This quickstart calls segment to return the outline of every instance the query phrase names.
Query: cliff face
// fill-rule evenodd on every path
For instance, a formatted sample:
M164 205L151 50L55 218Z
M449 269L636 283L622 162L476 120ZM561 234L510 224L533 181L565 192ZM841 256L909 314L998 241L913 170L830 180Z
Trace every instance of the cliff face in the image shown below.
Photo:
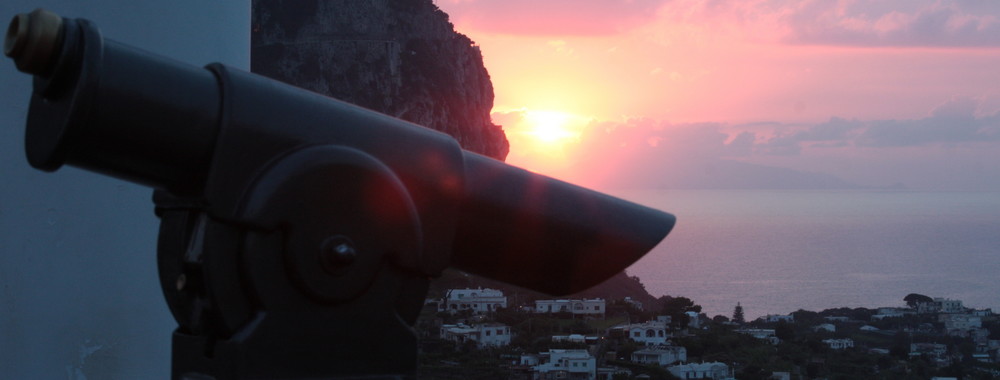
M450 134L466 149L501 160L507 156L509 145L502 129L491 122L490 113L493 103L493 88L479 49L469 38L455 31L447 16L429 0L252 0L251 67L253 72Z

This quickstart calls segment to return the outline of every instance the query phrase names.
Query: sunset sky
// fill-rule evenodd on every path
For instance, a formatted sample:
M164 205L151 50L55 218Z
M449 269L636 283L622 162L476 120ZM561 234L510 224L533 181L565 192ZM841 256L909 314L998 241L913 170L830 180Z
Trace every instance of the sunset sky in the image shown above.
M840 182L869 186L900 184L916 189L1000 190L1000 2L971 0L795 1L761 0L738 1L648 0L435 0L459 31L479 43L495 88L494 122L503 125L512 146L508 162L568 180L601 188L642 187L807 187Z

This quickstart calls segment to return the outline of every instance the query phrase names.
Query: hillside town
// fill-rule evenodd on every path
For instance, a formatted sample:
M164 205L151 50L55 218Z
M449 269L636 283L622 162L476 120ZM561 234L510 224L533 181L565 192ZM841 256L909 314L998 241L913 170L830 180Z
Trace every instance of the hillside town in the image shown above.
M733 315L708 317L692 299L664 296L652 304L627 297L619 299L587 298L543 298L514 300L502 290L487 288L447 289L441 298L428 298L418 328L421 338L421 378L457 379L461 378L539 380L710 379L717 380L796 379L988 379L1000 377L1000 322L992 310L965 307L962 301L911 294L904 297L905 305L876 308L837 308L817 312L801 310L784 315L767 315L751 321L744 320L742 305L734 305Z

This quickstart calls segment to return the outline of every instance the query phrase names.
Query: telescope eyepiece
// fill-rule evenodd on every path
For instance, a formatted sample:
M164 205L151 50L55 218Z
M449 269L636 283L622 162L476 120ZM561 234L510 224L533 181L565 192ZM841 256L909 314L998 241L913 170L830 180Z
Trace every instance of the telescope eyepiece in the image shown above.
M5 36L4 51L5 55L12 58L21 54L27 39L27 15L23 14L17 14L11 21L9 25Z
M47 75L51 68L59 58L57 53L61 47L61 38L63 26L62 18L56 14L40 8L28 14L18 14L11 21L7 29L4 42L4 54L14 60L19 71L35 75Z

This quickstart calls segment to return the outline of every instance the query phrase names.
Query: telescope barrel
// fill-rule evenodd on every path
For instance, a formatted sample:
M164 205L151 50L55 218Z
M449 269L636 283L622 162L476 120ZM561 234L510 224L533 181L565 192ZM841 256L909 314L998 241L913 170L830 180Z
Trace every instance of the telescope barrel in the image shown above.
M596 285L634 263L663 239L675 224L674 216L666 213L502 163L473 153L465 152L466 199L463 203L454 250L451 260L453 265L466 271L555 295L564 295L580 291Z
M28 119L25 144L30 165L51 172L68 164L185 196L204 197L215 211L236 209L241 196L263 168L276 157L303 146L326 144L350 146L383 161L405 184L419 215L425 248L419 270L432 276L451 264L466 271L553 294L566 294L586 289L618 273L658 244L674 226L674 216L531 172L460 149L457 142L444 134L254 75L215 64L202 68L160 57L102 37L88 20L63 18L40 10L16 17L6 33L4 51L22 70L36 76Z

